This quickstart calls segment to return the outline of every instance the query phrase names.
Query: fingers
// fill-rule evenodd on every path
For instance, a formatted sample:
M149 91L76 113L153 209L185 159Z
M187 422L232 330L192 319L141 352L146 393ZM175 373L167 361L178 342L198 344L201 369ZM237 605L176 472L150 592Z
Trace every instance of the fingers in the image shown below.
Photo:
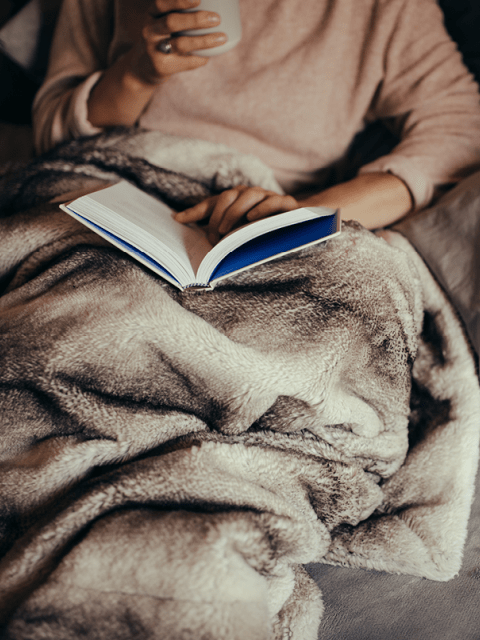
M238 188L222 192L219 196L210 218L209 227L209 234L217 243L219 238L232 230L247 214L251 210L266 198L273 194L259 187L249 188L245 187Z
M216 196L208 198L197 205L176 215L176 219L181 223L194 222L209 218L208 237L211 244L216 244L222 236L228 233L241 222L258 220L268 216L298 208L299 204L292 196L283 196L271 191L266 190L259 187L249 187L243 185L227 190Z
M225 34L220 32L198 36L177 36L171 39L171 42L174 52L185 56L199 50L213 48L225 43L228 40Z
M180 11L188 9L192 9L200 4L200 0L154 0L151 3L150 13L153 15L157 14L157 15L174 11Z
M246 217L249 222L264 218L276 213L279 213L293 210L299 207L297 200L292 196L284 196L277 194L275 194L262 201L248 212Z
M201 29L212 28L220 24L220 17L216 13L204 11L182 14L172 13L157 19L152 17L148 19L142 33L145 42L153 44L156 49L163 38L172 36L171 41L173 52L180 54L188 54L193 51L205 48L211 48L225 42L227 38L225 34L221 32L210 33L202 35L174 35L180 32Z
M237 225L242 218L246 218L247 222L258 220L268 216L298 208L298 202L291 196L285 196L257 187L240 187L241 191L237 192L237 198L233 198L232 190L224 192L220 195L211 216L210 225L218 227L219 235L224 235Z
M150 13L142 31L143 44L147 58L144 62L140 61L139 69L144 71L143 75L148 82L156 83L175 73L195 69L207 63L209 58L193 55L196 50L213 48L227 42L227 36L221 32L217 32L200 35L195 35L195 29L210 29L220 24L220 18L217 13L206 11L199 11L179 13L178 8L186 3L179 0L168 2L158 0L155 5L155 9L163 9L176 8L177 12L154 14ZM159 44L167 37L171 45L171 51L166 53L159 50ZM184 31L193 31L193 35L180 35Z
M217 196L207 198L195 206L194 206L176 214L175 219L179 222L186 224L200 221L209 217L213 209Z
M159 16L150 16L148 20L146 33L149 35L169 35L188 30L203 29L212 28L220 24L221 20L218 13L207 11L194 11L196 12L176 13L176 12L164 14Z

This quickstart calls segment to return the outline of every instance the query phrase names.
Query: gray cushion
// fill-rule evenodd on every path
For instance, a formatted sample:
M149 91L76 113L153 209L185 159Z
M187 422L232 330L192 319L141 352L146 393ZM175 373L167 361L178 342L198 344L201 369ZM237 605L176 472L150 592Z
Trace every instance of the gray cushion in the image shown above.
M312 564L307 567L310 574L317 582L323 593L325 611L319 632L320 640L480 640L480 475L477 479L476 496L469 524L469 533L466 545L463 566L458 576L449 582L436 582L420 578L402 575L393 575L379 572Z
M398 224L395 228L407 237L421 255L448 295L464 322L467 333L477 353L480 354L480 174L479 171L463 181L441 198L437 204Z

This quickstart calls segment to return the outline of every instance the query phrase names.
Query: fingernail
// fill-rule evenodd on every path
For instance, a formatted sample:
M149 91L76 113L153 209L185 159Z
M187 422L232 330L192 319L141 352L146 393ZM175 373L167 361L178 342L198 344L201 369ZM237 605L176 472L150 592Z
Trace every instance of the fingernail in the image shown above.
M220 18L219 16L214 14L210 14L206 19L207 22L213 25L219 24L220 22Z
M216 43L222 43L227 41L227 36L224 34L219 34L215 36L213 40Z

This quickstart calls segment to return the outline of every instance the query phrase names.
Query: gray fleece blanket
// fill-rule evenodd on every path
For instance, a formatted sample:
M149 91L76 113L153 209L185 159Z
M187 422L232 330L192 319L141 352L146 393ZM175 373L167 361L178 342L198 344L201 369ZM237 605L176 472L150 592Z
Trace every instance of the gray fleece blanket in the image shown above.
M212 292L178 291L68 217L49 199L78 188L126 178L178 209L236 183L278 188L270 172L257 161L219 146L140 132L118 132L66 145L16 173L4 176L0 189L0 443L0 620L2 637L10 640L47 639L129 640L133 638L243 640L315 640L324 608L318 588L302 565L321 562L448 580L459 570L478 463L480 395L471 351L456 313L417 253L402 235L388 231L382 239L354 224L345 225L340 237L226 279Z

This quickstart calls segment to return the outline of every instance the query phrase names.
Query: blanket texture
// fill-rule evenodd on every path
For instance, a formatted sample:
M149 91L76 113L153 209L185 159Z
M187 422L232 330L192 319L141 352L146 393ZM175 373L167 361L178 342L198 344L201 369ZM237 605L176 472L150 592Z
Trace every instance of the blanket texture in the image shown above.
M179 291L62 213L49 199L78 188L126 178L179 209L233 184L246 183L275 188L273 177L258 161L221 147L149 133L121 131L65 145L16 173L4 177L0 187L1 242L0 355L0 624L4 639L107 640L154 638L165 640L316 639L323 609L321 593L302 565L321 561L447 580L459 571L478 459L480 396L473 359L456 313L412 246L398 233L386 231L382 239L354 224L345 225L340 237L265 264L222 281L213 292ZM180 171L186 152L191 166Z

